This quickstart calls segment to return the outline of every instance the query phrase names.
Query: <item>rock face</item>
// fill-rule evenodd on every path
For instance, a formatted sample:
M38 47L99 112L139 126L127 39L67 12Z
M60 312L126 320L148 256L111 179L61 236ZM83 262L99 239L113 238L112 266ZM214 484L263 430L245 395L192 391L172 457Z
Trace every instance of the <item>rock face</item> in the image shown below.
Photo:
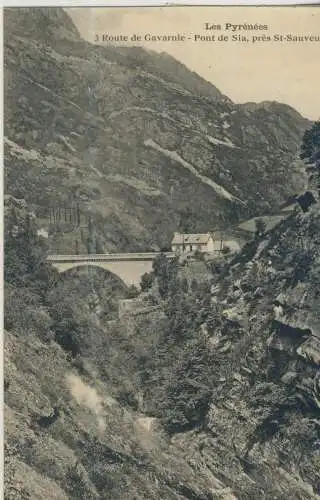
M208 428L216 438L212 440L204 433L204 451L210 463L212 456L219 454L218 465L211 462L214 470L223 466L228 477L227 483L237 490L240 498L248 498L248 484L244 486L249 476L252 480L252 498L262 498L263 483L272 477L285 482L286 496L294 498L306 498L318 497L320 484L319 469L319 353L320 349L319 296L319 242L320 216L319 207L315 206L307 214L293 215L277 229L272 231L260 242L251 243L231 263L214 292L213 299L215 303L227 305L229 311L234 310L233 325L223 331L222 326L215 325L209 334L213 340L218 336L220 345L215 344L216 371L224 380L213 390L212 403L207 422ZM239 468L235 472L237 480L235 485L230 474L230 449L236 453ZM273 494L269 491L266 497L282 498L276 487ZM227 344L229 348L220 358L219 347ZM226 454L221 453L224 445L227 450Z
M21 9L5 9L5 123L6 189L17 198L24 198L37 207L44 220L48 220L47 206L69 206L72 201L80 204L81 211L92 216L102 250L136 250L167 245L174 230L183 226L198 232L229 224L247 216L266 212L302 187L304 179L296 154L297 145L308 122L289 106L270 102L256 104L236 105L212 85L166 54L157 54L138 48L121 48L94 46L82 40L68 15L60 9ZM76 242L60 235L61 248L57 248L57 238L50 241L55 249L71 252ZM79 234L72 239L81 239Z

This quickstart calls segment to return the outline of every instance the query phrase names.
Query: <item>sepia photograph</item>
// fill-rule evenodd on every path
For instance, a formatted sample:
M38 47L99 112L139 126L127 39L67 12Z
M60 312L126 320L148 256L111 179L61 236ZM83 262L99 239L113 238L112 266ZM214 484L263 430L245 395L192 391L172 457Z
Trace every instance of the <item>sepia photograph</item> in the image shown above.
M4 500L320 500L320 6L165 6L132 7L3 7L3 256L4 321L3 338Z

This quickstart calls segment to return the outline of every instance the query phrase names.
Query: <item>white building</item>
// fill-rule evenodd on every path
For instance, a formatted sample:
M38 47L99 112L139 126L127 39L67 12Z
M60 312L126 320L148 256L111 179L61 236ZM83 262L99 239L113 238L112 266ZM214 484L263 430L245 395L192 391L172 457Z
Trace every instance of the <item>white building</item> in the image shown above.
M175 232L171 244L171 248L173 252L181 253L199 251L205 253L221 252L224 248L228 247L232 251L236 251L240 250L239 244L234 240L225 240L219 231L211 233L189 234Z
M200 234L189 234L179 233L175 232L171 245L172 251L179 253L188 252L192 252L197 250L203 252L214 252L214 242L212 237L210 233Z

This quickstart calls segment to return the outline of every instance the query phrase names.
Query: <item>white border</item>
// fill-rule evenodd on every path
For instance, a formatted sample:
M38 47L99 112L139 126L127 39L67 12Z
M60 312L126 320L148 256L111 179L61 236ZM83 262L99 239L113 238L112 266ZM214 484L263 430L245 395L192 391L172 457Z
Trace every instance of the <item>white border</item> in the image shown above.
M0 7L88 7L92 8L97 7L136 7L181 6L254 6L297 6L301 5L310 6L316 6L320 5L320 0L255 0L232 0L228 1L218 0L158 0L98 0L91 1L85 0L55 0L53 3L48 0L0 0Z
M4 388L4 351L3 347L4 339L4 278L3 274L4 270L4 234L3 215L4 211L3 186L4 164L3 159L3 137L4 133L3 118L3 72L1 70L0 82L0 116L1 120L0 125L0 166L1 170L0 175L0 243L0 388L1 386L0 393L0 444L0 498L2 499L4 495ZM3 71L3 10L0 9L0 66Z
M218 0L173 0L169 1L161 0L111 0L107 1L99 0L88 2L88 0L56 0L52 3L48 0L0 0L0 62L1 70L3 67L3 7L92 7L142 7L175 6L253 6L259 7L268 6L305 6L316 7L320 5L320 0L280 0L258 0L255 2L251 0L224 1ZM1 170L0 175L0 231L1 236L0 257L0 387L3 386L3 370L4 366L3 349L3 334L4 330L3 305L3 200L3 119L0 122L0 166ZM2 499L4 483L1 479L3 478L4 466L3 446L4 442L4 417L3 412L4 406L3 395L3 391L0 390L0 496ZM0 81L0 116L3 117L3 74L1 74Z

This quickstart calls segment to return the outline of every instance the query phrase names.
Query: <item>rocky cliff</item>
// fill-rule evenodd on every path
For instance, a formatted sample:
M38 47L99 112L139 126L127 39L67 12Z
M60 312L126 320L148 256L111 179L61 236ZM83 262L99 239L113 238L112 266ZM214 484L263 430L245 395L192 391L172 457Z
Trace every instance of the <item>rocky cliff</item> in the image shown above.
M240 498L317 498L320 493L319 460L320 389L319 380L320 347L319 312L319 256L320 212L317 206L309 214L294 214L259 242L247 246L243 251L216 280L213 290L212 302L217 311L213 321L206 324L205 333L212 351L212 362L216 376L206 423L206 429L201 435L202 442L200 454L203 466L222 477ZM184 449L187 444L185 434L174 439ZM199 435L190 439L199 446Z

